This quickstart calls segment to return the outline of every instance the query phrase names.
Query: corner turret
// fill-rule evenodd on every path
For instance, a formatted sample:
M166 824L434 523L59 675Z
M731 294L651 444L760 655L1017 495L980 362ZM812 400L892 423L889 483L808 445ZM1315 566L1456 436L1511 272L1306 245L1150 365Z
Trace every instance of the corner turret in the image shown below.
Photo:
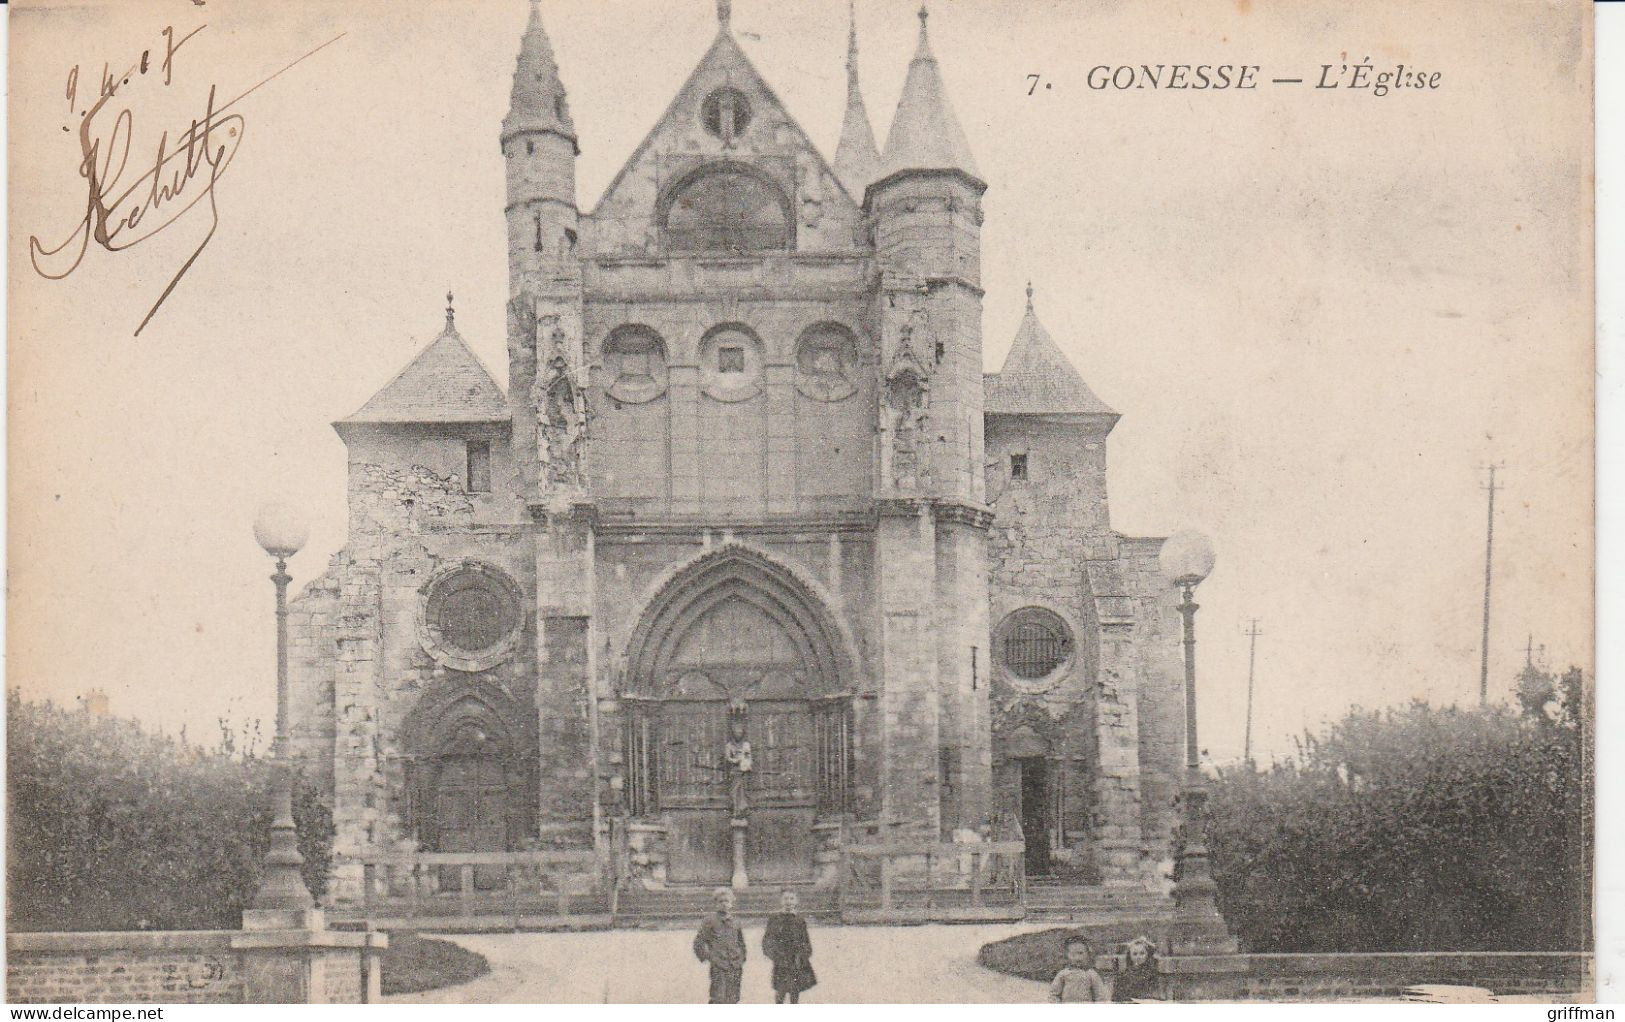
M574 259L579 216L576 200L575 162L579 149L565 91L537 3L533 0L513 79L510 108L502 124L501 144L507 167L507 216L509 228L510 293L520 294L526 280Z
M883 488L979 507L983 500L983 412L980 261L981 196L985 189L948 99L927 33L928 12L922 7L919 45L909 69L876 179L868 185L865 211L872 229L881 282L876 319L881 323L887 418L881 429L891 434L891 451L883 451Z

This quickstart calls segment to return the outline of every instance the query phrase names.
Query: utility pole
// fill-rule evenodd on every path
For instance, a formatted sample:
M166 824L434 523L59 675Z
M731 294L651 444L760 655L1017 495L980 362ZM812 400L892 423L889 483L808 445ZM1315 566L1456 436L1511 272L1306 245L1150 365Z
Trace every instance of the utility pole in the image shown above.
M1493 559L1493 532L1495 493L1499 488L1495 481L1497 465L1492 464L1488 466L1489 478L1488 483L1484 488L1488 493L1488 503L1486 539L1483 622L1481 651L1480 706L1487 705L1488 673L1488 653L1490 626L1492 569Z
M1246 633L1249 637L1249 664L1244 745L1244 761L1250 765L1253 760L1251 752L1251 738L1253 711L1254 671L1256 656L1256 639L1261 633L1258 618L1253 618Z

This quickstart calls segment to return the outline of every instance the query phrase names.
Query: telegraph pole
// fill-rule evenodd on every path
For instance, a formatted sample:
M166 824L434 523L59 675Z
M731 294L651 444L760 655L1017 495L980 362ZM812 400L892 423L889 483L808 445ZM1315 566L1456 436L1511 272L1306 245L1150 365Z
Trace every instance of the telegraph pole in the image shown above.
M1253 714L1254 671L1256 656L1256 639L1262 633L1258 626L1259 622L1257 618L1253 618L1246 633L1249 637L1249 665L1244 746L1244 762L1252 764L1251 743L1252 720Z
M1495 480L1497 465L1492 464L1488 466L1489 480L1485 488L1488 494L1488 505L1486 535L1483 623L1481 645L1480 705L1487 705L1488 673L1488 653L1490 626L1492 569L1493 559L1493 530L1495 494L1498 488Z

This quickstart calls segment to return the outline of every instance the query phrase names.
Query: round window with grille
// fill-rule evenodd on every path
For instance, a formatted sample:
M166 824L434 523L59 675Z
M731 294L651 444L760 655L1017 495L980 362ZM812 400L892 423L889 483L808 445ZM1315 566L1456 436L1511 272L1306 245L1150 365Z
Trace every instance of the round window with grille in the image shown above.
M446 667L471 671L488 669L506 658L516 642L522 621L522 593L506 574L492 566L475 562L466 562L438 572L425 588L420 617L420 636L427 651Z
M996 634L996 654L1000 665L1017 679L1029 682L1041 681L1052 677L1070 662L1073 646L1070 630L1059 616L1041 608L1031 607L1016 611L1004 619Z

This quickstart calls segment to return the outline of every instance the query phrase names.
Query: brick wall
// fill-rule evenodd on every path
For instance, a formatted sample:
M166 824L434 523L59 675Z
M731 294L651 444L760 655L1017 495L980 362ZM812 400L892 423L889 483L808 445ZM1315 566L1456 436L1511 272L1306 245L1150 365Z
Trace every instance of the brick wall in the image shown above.
M367 976L376 973L376 954L388 943L383 934L318 930L304 931L210 931L15 933L7 935L6 1001L14 1003L362 1003L374 994Z
M233 931L202 931L177 933L57 934L19 934L8 937L7 1000L14 1003L74 1002L187 1003L236 1003L242 1000L243 982L240 959L230 944Z
M1415 953L1229 955L1163 959L1158 962L1167 998L1182 1001L1219 1000L1321 1001L1400 998L1407 987L1429 985L1478 987L1500 995L1549 996L1555 1000L1595 998L1594 959L1590 953L1460 952L1423 952Z

